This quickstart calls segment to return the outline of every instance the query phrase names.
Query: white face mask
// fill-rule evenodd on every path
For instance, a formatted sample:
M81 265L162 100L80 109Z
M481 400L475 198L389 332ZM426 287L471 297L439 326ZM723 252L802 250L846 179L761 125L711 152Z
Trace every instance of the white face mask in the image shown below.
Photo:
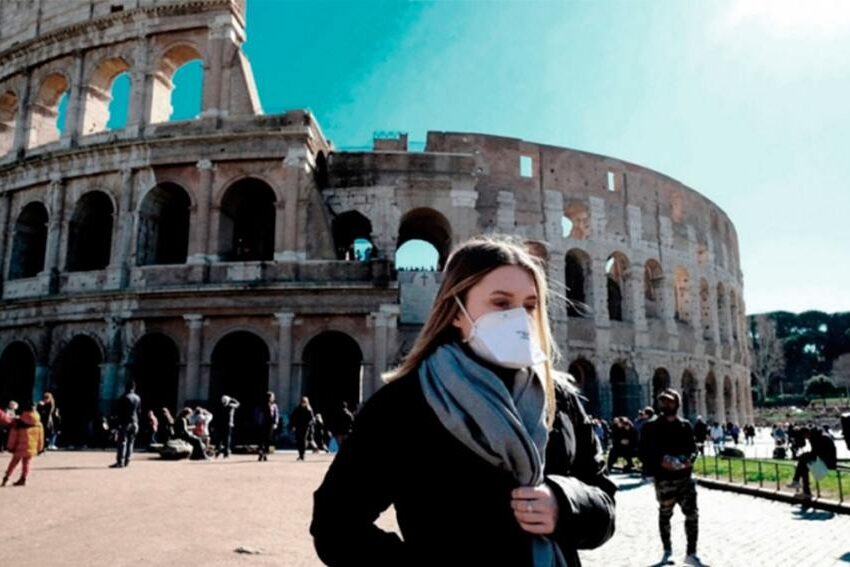
M483 359L497 365L507 368L515 369L526 368L544 362L546 357L534 337L532 321L523 307L513 309L486 313L473 321L459 299L455 297L456 302L472 326L471 333L465 341L475 353Z

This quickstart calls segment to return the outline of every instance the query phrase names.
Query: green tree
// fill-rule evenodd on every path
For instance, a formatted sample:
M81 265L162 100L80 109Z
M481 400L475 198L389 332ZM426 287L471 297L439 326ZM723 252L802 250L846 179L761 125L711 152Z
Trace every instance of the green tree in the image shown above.
M826 398L836 393L836 387L834 382L827 376L823 374L818 374L805 382L805 394L812 397L819 396L824 402L824 407L826 404Z

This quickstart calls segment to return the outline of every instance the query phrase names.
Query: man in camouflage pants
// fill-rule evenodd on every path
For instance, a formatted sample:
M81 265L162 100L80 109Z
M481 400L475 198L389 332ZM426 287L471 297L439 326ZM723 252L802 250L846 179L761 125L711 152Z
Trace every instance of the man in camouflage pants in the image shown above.
M671 564L672 550L670 521L675 505L679 505L685 517L685 527L687 539L687 553L683 565L703 566L696 553L698 534L698 512L695 482L692 478L692 465L697 455L697 451L692 428L689 422L677 416L681 404L679 393L671 388L659 394L658 401L660 415L645 424L642 431L640 453L646 475L653 477L659 506L659 529L664 550L661 565Z

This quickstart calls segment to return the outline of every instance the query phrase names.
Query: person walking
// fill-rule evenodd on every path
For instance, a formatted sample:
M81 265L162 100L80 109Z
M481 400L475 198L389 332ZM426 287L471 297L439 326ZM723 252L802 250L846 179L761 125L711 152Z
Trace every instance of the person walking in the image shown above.
M7 442L7 448L13 454L2 480L2 486L5 486L19 463L23 464L20 479L13 483L14 486L25 486L29 475L31 459L44 451L44 431L34 404L29 404L26 410L14 422L10 427Z
M641 458L647 471L654 479L656 497L659 504L658 526L663 547L661 565L671 564L672 554L671 529L670 522L674 508L678 503L685 518L685 529L687 541L687 548L684 565L701 566L702 562L697 555L698 525L698 514L696 484L692 477L692 468L697 452L693 431L689 422L678 417L681 400L679 393L673 389L666 389L658 397L660 416L644 426L640 449Z
M802 491L798 493L801 498L808 500L812 498L809 475L809 470L812 469L813 474L818 474L816 461L821 461L820 470L835 470L837 466L837 450L833 439L820 428L812 426L813 427L798 427L798 433L804 441L808 440L812 450L800 454L798 458L794 476L788 487Z
M11 427L17 417L18 403L14 400L9 400L5 409L0 409L0 430L0 452L5 450Z
M342 401L337 412L336 417L331 425L332 433L337 443L337 447L341 447L350 434L354 423L354 414L350 411L347 401Z
M124 395L118 400L115 417L118 436L116 462L109 466L113 468L122 468L128 466L131 458L136 437L139 431L139 416L141 408L141 399L135 391L135 383L131 381L127 384Z
M310 404L309 400L306 396L301 399L299 406L294 409L290 417L290 428L295 434L298 453L297 461L305 461L305 453L309 439L308 439L314 419L314 414Z
M697 416L697 418L693 428L695 443L700 455L704 455L705 443L709 436L709 429L702 416Z
M594 548L613 536L615 487L606 475L601 451L574 381L554 369L555 345L548 320L546 275L542 264L522 244L495 237L478 238L465 243L449 257L432 309L414 345L399 366L384 377L388 383L370 397L359 412L352 430L315 493L311 532L319 559L331 566L385 565L428 566L435 565L580 566L577 548ZM397 510L400 535L382 530L373 522L392 505Z
M266 395L266 402L258 408L257 415L257 423L260 434L259 452L258 461L268 461L268 455L270 448L274 446L280 418L278 405L275 402L275 396L273 392L269 391Z
M60 421L59 415L59 411L56 405L55 399L52 393L48 391L44 393L43 398L37 403L37 411L45 431L45 441L47 450L56 450L56 439L58 435L58 429Z
M215 425L214 430L216 434L215 449L215 458L222 454L224 458L229 458L231 451L232 437L235 420L235 412L240 406L239 401L227 395L221 396L221 404L219 407L217 416L214 420Z

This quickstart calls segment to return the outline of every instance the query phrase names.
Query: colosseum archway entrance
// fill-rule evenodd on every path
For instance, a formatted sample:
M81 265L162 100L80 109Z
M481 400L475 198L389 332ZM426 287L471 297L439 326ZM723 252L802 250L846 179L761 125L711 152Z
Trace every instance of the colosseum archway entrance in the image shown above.
M134 346L128 362L128 375L137 384L137 392L141 398L143 413L152 408L159 416L160 410L165 407L174 414L177 409L180 362L179 349L172 339L160 333L150 333L143 336Z
M8 401L15 400L21 405L33 401L34 394L33 390L35 375L35 359L31 350L24 342L16 341L7 346L0 357L0 409L5 409Z
M159 184L145 196L139 209L137 248L137 264L141 266L161 264L181 264L186 262L188 247L190 208L191 204L189 196L183 188L173 183Z
M635 371L620 361L612 365L609 375L611 417L622 416L633 418L642 406L643 402L640 385Z
M705 388L706 404L707 418L711 420L720 422L723 420L723 416L718 415L717 400L717 382L714 373L710 371L705 380Z
M367 261L377 254L372 241L372 225L368 218L356 211L348 211L336 216L332 222L332 232L337 259L342 260Z
M77 335L63 349L54 365L54 380L57 406L60 410L62 418L60 444L76 446L87 445L96 439L99 413L101 367L103 356L100 348L93 338L83 335Z
M437 270L442 269L449 254L452 243L452 234L451 225L444 215L433 209L427 208L417 208L406 213L400 222L397 242L396 246L397 250L396 259L397 265L399 260L398 253L408 241L418 240L426 242L436 249L438 256Z
M691 372L686 370L683 374L682 379L682 414L685 418L693 421L698 416L698 388L696 379Z
M111 246L113 227L113 207L110 198L101 191L92 191L82 196L77 203L69 227L67 262L66 270L71 271L83 271L98 270L106 268L110 262Z
M723 394L725 413L725 419L730 422L733 421L737 418L735 407L735 399L732 382L728 375L723 378Z
M344 400L352 411L357 407L361 400L362 367L363 357L360 347L354 339L345 333L337 331L324 331L309 341L305 347L302 355L303 367L303 395L309 396L314 412L322 413L326 425L333 429L335 419Z
M587 413L596 416L600 416L599 397L599 386L595 369L592 363L585 359L577 359L569 366L568 371L575 380L580 389L583 396L587 398L586 409Z
M275 194L271 187L263 181L252 178L247 178L234 183L225 193L221 203L219 233L219 255L223 261L268 261L273 259L274 251L275 219Z
M592 292L591 277L591 258L584 250L573 249L567 252L565 263L565 284L567 288L568 310L568 317L587 317L590 311L590 296Z
M265 396L269 387L269 372L270 354L266 343L257 335L248 331L234 331L221 338L214 347L211 358L209 398L206 402L211 410L220 406L221 395L228 395L238 400L241 404L235 415L234 440L241 442L254 438L255 427L254 418L255 410L265 402Z
M21 212L15 224L9 273L9 279L28 278L35 276L44 269L48 229L48 214L44 205L39 202L33 202L25 206Z
M622 253L616 252L608 258L605 265L607 288L607 303L609 319L613 321L624 321L624 312L627 311L624 305L625 275L629 265L628 260Z
M651 404L657 411L658 407L657 398L663 391L671 386L671 377L668 371L664 368L657 368L653 374L652 383L652 397Z

